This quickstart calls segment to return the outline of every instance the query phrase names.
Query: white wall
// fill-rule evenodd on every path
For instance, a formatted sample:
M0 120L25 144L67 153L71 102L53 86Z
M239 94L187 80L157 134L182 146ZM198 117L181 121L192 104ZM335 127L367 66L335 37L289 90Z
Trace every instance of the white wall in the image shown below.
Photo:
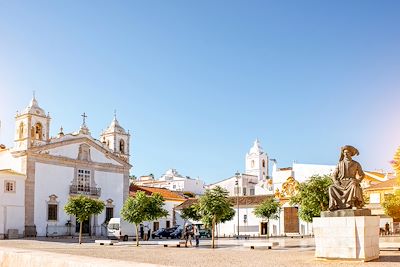
M51 225L64 226L67 221L71 220L71 216L65 213L63 209L70 196L69 191L69 187L74 178L75 172L74 168L40 163L36 163L35 180L35 223L38 236L42 236L46 235L46 224ZM114 217L120 217L120 211L123 205L123 195L124 175L120 173L116 173L100 171L94 171L94 179L97 188L101 188L101 192L100 199L106 202L107 199L112 199L114 207ZM47 221L47 202L52 194L57 195L58 207L58 221ZM99 227L105 220L105 210L97 216L97 223L92 218L92 224ZM75 225L75 220L71 222Z
M25 211L24 207L25 191L25 176L15 175L5 175L1 174L0 177L0 237L7 233L9 229L18 229L19 235L23 234L25 222ZM5 187L4 189L6 179L8 181L15 181L16 183L15 192L5 192Z
M255 185L258 181L258 177L252 175L242 174L240 175L239 176L238 182L239 190L239 195L243 195L243 188L246 188L246 195L249 196L250 194L250 189L254 189L255 191ZM228 190L229 196L236 196L235 192L236 184L236 176L227 179L209 186L210 189L214 188L217 186L219 186L227 190Z
M94 179L97 185L97 187L101 188L101 194L100 199L104 201L104 202L108 199L112 199L114 207L114 217L121 217L120 212L122 208L123 204L123 192L124 178L123 174L117 173L99 171L95 171ZM98 215L98 225L102 224L105 220L105 209L104 212Z
M63 209L69 198L69 187L74 178L74 168L40 163L35 163L35 178L34 217L34 223L35 223L38 236L46 236L46 225L59 225L64 226L67 221L70 220L70 216L65 213ZM58 221L47 221L47 203L49 200L49 196L53 194L57 195L58 207Z
M294 177L297 181L302 182L308 180L311 176L316 175L331 175L337 166L333 165L327 165L307 164L302 164L294 163L293 166Z

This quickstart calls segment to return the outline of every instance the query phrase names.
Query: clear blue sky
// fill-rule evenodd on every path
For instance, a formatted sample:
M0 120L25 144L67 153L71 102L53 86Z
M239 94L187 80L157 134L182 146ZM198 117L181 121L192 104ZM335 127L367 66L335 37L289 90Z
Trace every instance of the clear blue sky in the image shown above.
M153 173L158 177L169 168L175 168L182 174L213 182L244 170L244 156L257 136L271 158L276 158L280 167L288 166L295 160L300 163L337 164L340 145L350 144L359 148L361 155L356 159L368 170L379 168L390 170L389 162L400 144L400 1L149 1L8 1L0 1L0 117L2 124L0 142L12 146L15 111L25 108L35 90L40 105L52 115L51 134L56 135L61 124L67 133L79 130L82 112L88 113L88 124L94 137L98 137L101 130L108 126L116 108L120 123L132 132L131 149L132 173L138 176Z

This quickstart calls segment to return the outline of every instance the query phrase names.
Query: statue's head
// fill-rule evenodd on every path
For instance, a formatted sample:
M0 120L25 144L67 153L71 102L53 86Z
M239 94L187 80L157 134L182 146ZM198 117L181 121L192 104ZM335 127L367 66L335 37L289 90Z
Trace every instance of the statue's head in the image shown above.
M341 161L345 158L350 159L351 159L351 157L359 155L359 151L354 147L349 145L346 145L341 148L340 162Z

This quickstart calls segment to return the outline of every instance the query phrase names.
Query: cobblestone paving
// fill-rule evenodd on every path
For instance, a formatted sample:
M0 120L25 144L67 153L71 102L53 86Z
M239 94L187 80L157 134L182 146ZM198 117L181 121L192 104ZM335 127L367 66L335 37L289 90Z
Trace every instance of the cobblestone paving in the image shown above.
M155 245L155 241L145 242L139 247L135 247L134 242L121 242L112 246L102 246L94 244L94 240L85 240L85 244L79 245L76 239L4 240L0 240L0 246L67 254L120 260L176 266L251 266L329 266L400 266L400 251L394 250L383 250L379 260L366 263L346 261L332 261L316 260L314 257L314 243L313 238L274 238L270 241L276 241L280 242L280 247L273 248L272 250L261 250L259 249L251 250L240 245L246 241L239 240L218 239L218 249L210 249L210 240L202 240L200 248L190 247L171 247L165 248L159 245ZM400 237L393 237L393 238L380 240L384 242L389 241L400 242ZM257 242L262 240L251 240Z

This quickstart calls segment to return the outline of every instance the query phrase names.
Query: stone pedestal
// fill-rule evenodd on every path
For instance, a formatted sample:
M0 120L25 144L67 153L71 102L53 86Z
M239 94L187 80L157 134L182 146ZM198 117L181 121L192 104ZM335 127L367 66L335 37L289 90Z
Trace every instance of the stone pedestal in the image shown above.
M378 259L380 251L379 248L379 216L348 216L342 214L343 217L332 217L328 216L319 218L314 218L313 223L313 227L315 238L316 251L315 252L315 257L326 259L340 259L349 260L368 261Z

